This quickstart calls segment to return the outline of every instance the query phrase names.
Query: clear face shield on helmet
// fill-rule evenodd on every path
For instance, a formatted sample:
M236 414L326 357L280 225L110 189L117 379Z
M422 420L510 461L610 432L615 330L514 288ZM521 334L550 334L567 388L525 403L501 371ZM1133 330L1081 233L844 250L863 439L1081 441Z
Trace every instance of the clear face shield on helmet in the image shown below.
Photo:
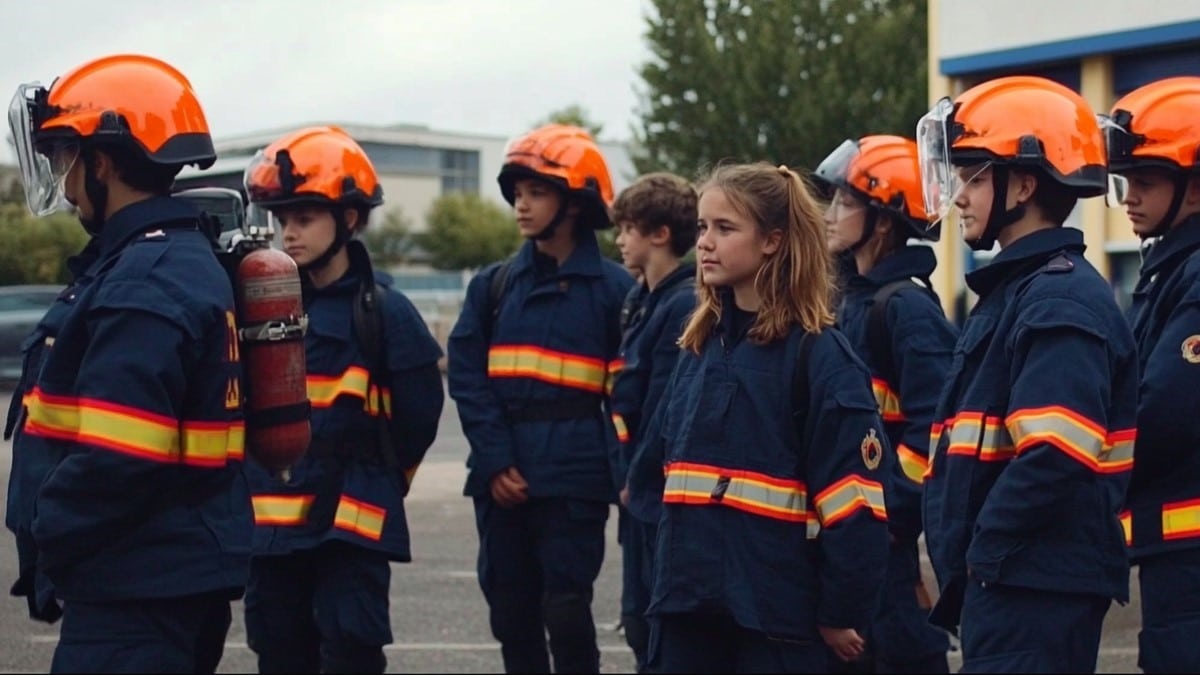
M257 241L273 241L280 228L273 212L261 204L266 201L277 200L285 196L284 188L281 180L279 167L273 159L268 157L263 150L259 150L246 168L243 178L243 186L249 199L249 203L246 210L246 220L243 228L246 238Z
M861 152L857 141L847 139L829 154L817 167L813 172L814 176L836 188L844 187L847 183L849 168L854 159L858 157Z
M1110 116L1103 114L1097 114L1097 120L1104 138L1106 152L1109 162L1122 161L1131 158L1135 147L1139 144L1139 139L1130 133L1128 129ZM1105 195L1105 203L1110 208L1122 208L1128 193L1128 182L1127 178L1110 170L1107 174L1107 191Z
M48 140L38 143L35 139L38 124L48 91L38 83L20 85L11 101L8 116L27 204L31 212L37 216L44 216L63 209L65 203L63 182L79 156L79 143L73 139Z
M954 105L948 97L943 97L919 120L916 130L916 140L925 209L931 220L930 228L945 218L951 213L956 195L961 188L961 183L951 161L947 125L954 110Z

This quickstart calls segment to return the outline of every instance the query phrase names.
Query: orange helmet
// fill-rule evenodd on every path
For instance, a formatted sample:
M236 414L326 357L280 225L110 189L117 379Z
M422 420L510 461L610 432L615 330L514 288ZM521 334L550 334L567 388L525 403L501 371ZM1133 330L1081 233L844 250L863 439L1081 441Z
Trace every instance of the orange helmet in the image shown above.
M365 152L344 130L335 126L315 126L291 132L259 151L245 171L244 186L251 203L269 209L295 204L310 203L369 208L383 204L383 192L373 165Z
M900 219L917 237L938 240L938 228L931 228L924 206L916 142L902 137L890 135L870 135L857 140L846 140L818 165L813 175L833 186L848 191L859 199Z
M1147 84L1129 93L1115 103L1110 116L1101 122L1105 125L1109 170L1115 172L1125 171L1141 166L1154 166L1175 170L1192 171L1200 168L1200 77L1173 77Z
M1010 76L987 81L968 90L951 103L948 98L940 100L918 123L917 137L928 212L943 217L953 198L952 167L990 162L996 165L1042 169L1053 180L1070 189L1079 197L1096 196L1107 192L1107 175L1103 136L1094 112L1078 93L1054 81L1034 76Z
M81 144L128 144L142 151L149 161L177 169L190 163L207 169L217 158L202 108L188 80L170 65L151 57L139 55L114 55L90 61L56 79L48 90L36 83L19 86L8 114L31 208L41 215L52 211L61 190L54 185L62 180L57 170L70 165L53 157L69 146L77 153Z
M514 201L514 183L521 178L539 178L561 186L568 194L580 196L606 214L614 198L611 177L605 160L593 138L586 130L575 126L559 124L549 124L534 130L508 144L504 163L498 178L503 196L511 205ZM597 221L602 224L610 224L606 217Z

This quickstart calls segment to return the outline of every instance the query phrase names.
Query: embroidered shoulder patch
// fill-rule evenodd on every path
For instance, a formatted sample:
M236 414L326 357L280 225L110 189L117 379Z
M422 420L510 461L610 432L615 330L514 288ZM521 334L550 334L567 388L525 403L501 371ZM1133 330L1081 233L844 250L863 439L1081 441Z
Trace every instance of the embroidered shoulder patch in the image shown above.
M1200 335L1193 335L1188 337L1182 342L1181 349L1183 359L1189 363L1200 363Z
M874 428L869 428L860 446L860 450L865 466L870 470L875 470L881 462L883 452L881 443Z

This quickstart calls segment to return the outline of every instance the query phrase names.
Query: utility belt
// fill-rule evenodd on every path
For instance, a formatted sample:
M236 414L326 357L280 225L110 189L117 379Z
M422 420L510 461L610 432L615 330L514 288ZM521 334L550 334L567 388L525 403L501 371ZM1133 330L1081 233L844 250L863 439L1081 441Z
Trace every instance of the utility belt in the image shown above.
M587 419L600 416L602 398L597 395L571 395L560 398L543 400L529 400L505 404L505 419L510 424L553 421L575 419Z

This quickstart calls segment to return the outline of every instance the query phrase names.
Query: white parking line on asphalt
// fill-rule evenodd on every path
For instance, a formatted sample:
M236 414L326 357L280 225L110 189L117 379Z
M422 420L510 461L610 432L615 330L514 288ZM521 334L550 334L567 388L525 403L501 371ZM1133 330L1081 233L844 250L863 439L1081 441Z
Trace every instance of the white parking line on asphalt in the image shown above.
M396 643L385 646L385 651L434 651L457 652L488 651L499 650L499 643L470 643L432 642L430 643ZM1113 656L1136 656L1138 652L1138 647L1104 647L1099 650L1100 655ZM32 635L28 637L29 642L39 644L49 644L58 642L58 635ZM630 649L624 645L599 645L598 650L603 653L624 653ZM248 649L247 643L240 641L230 641L224 646L228 649Z

